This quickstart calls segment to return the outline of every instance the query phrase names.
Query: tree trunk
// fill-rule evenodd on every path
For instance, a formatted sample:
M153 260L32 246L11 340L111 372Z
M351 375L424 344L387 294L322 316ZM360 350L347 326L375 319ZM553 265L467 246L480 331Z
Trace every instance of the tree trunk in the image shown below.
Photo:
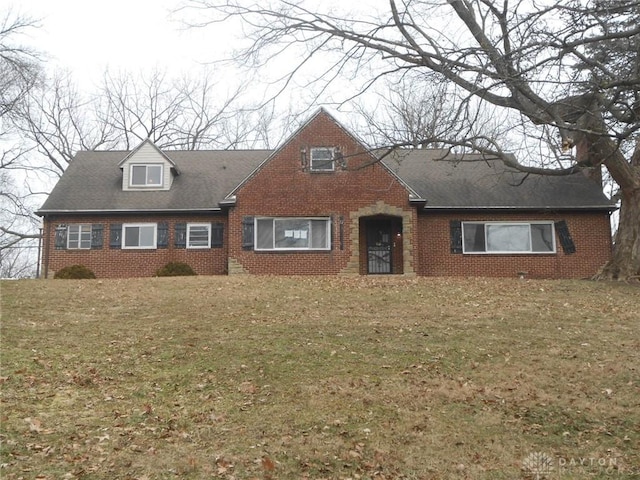
M607 262L595 277L597 279L614 279L626 281L640 279L640 190L635 189L629 192L622 192L621 207L619 213L619 225L615 237L613 253L611 260Z
M630 160L626 159L616 144L604 134L599 135L587 134L585 140L588 146L588 156L589 164L594 165L602 162L618 185L621 199L618 228L615 237L612 257L593 278L597 279L612 279L625 281L634 280L640 280L640 141L636 142L635 148ZM589 124L587 125L592 132L605 132L605 126L598 114L587 115Z

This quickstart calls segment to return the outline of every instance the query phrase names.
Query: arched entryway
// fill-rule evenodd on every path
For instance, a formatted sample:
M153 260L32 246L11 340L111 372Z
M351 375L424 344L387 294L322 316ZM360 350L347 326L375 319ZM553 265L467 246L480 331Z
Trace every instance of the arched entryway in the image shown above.
M402 227L402 218L396 216L376 215L360 218L361 246L361 253L362 265L367 270L361 273L372 274L403 274L403 250Z
M413 232L414 212L387 204L383 201L377 201L376 203L349 213L348 234L349 249L351 253L349 261L341 273L346 275L355 274L365 275L369 273L376 274L390 273L395 274L414 275L413 250L412 242ZM376 255L383 255L382 265L370 267L368 245L375 247L379 243L383 244L389 242L390 254L373 251ZM385 260L385 255L391 259ZM384 236L386 231L389 236ZM388 268L385 262L389 264Z

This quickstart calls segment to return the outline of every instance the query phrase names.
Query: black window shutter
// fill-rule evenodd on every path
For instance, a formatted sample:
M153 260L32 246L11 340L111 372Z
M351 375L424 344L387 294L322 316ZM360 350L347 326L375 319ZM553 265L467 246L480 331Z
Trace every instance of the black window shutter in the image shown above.
M91 249L103 249L103 224L93 224L91 230Z
M176 248L186 248L186 234L187 228L186 223L176 223L175 226L175 237L174 244Z
M242 224L242 248L246 250L252 250L254 246L254 217L243 217Z
M211 248L219 248L223 246L224 223L213 223L211 226Z
M555 227L562 247L565 254L571 254L576 252L576 248L572 238L569 231L568 226L565 220L560 220L562 221L555 222Z
M122 244L122 224L111 224L110 229L110 238L109 245L111 249L120 249Z
M452 254L459 254L463 253L462 236L462 222L458 220L450 220L450 246Z
M67 225L61 225L63 224L55 226L55 249L66 249L67 245Z
M335 227L334 226L334 222L335 218L334 215L330 215L329 229L328 231L329 247L332 251L334 242L333 239L333 235Z
M169 240L169 226L167 222L163 222L158 224L157 229L157 248L168 248Z

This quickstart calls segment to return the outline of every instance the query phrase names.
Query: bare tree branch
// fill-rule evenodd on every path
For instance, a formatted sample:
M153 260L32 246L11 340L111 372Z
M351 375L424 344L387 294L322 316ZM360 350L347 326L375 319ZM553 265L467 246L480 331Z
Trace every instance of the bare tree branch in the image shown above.
M357 16L323 10L321 3L307 8L305 1L275 0L266 6L241 0L191 0L187 5L198 10L199 20L191 25L203 27L216 22L238 22L250 42L234 54L237 60L258 68L285 53L299 59L280 79L285 89L312 59L332 58L339 72L350 70L352 78L365 77L359 89L344 96L351 99L387 77L410 71L434 73L468 94L455 97L454 118L458 124L448 136L425 131L420 139L400 140L388 146L428 145L437 142L499 156L509 167L533 174L572 174L581 169L605 167L620 188L623 211L616 241L616 257L607 267L606 276L620 278L638 277L640 269L640 170L631 160L640 127L640 6L639 0L389 0L387 8ZM495 139L472 125L482 121L473 99L510 111L511 127L530 139L522 144L539 143L537 162L518 160L502 151ZM318 80L321 93L335 78L311 73L311 81ZM569 149L582 153L567 166ZM553 130L560 138L559 143L549 135Z

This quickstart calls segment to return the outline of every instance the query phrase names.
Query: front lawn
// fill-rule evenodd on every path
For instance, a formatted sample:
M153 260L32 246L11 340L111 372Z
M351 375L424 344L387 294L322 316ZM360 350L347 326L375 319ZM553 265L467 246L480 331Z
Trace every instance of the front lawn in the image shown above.
M2 281L0 476L4 479L179 479L213 478L236 479L432 479L603 478L636 478L640 473L640 287L623 284L564 281L406 278L400 277L264 277L236 276L73 281L69 280Z

